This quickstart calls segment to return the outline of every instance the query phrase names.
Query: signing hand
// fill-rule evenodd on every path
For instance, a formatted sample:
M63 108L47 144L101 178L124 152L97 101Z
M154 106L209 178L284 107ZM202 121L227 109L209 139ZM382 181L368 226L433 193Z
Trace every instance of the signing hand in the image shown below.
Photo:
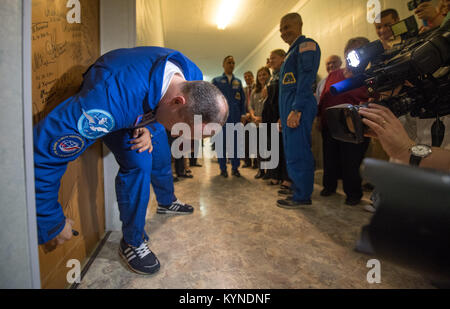
M134 139L129 142L130 144L134 144L131 148L131 150L134 150L139 149L138 152L141 153L148 150L149 153L151 153L153 149L151 137L151 135L148 129L144 127L143 128L139 128L134 130L133 133L133 138Z
M297 128L300 124L300 122L302 114L301 112L292 111L289 115L287 121L287 125L288 127L293 129Z
M409 159L409 149L414 143L409 137L401 123L388 108L377 104L369 104L369 108L360 108L359 112L361 116L366 117L361 121L371 129L365 136L378 138L383 148L390 157L404 161Z
M61 245L72 238L73 235L72 228L75 222L71 219L66 218L66 222L64 227L62 231L56 237L45 244L44 243L43 248L44 252L48 253L56 249L57 246Z

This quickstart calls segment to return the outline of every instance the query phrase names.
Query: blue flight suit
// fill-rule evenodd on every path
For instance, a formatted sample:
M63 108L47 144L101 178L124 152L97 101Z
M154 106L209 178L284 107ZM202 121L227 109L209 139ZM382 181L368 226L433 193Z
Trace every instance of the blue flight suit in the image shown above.
M223 94L227 100L229 108L229 116L226 123L236 124L241 122L241 117L246 115L246 97L242 86L242 82L233 75L230 83L225 73L221 76L214 78L212 82ZM227 139L226 128L226 124L225 124L218 136L218 140L223 139L223 156L219 155L218 159L221 171L226 171L227 153L226 141ZM238 146L237 134L235 132L233 141L234 145L234 154L227 154L231 157L232 170L238 170L240 163L237 150Z
M124 239L130 245L139 246L144 238L149 239L144 231L145 215L149 197L150 182L168 201L159 201L163 205L171 204L174 195L169 192L162 193L163 188L172 187L167 164L170 160L170 150L165 132L160 124L147 125L151 132L155 149L152 154L131 151L129 142L134 127L139 124L142 115L147 114L155 110L160 100L165 67L168 60L179 66L188 81L204 79L200 69L191 61L179 52L159 47L138 47L138 48L114 50L100 57L87 71L80 91L59 105L34 128L34 149L36 200L38 231L38 240L41 245L57 236L65 226L65 217L61 206L58 202L58 194L61 178L67 169L67 163L76 159L91 145L101 137L114 154L121 166L116 179L116 189L123 225Z
M298 202L309 201L313 192L315 163L311 149L311 134L313 122L317 113L317 105L312 88L314 82L316 78L320 63L321 53L319 45L313 40L301 35L292 45L290 48L280 72L280 83L279 106L280 115L287 167L289 176L293 182L292 188L294 192L293 200ZM290 113L295 110L302 113L299 127L292 129L287 126L287 120Z

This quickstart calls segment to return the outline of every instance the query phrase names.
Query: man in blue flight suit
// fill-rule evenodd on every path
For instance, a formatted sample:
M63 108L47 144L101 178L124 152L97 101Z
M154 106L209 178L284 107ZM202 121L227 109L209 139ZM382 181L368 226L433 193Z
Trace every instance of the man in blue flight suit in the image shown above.
M99 58L84 76L84 82L79 92L59 105L34 128L35 173L38 238L40 244L48 243L61 244L71 238L73 221L66 219L58 199L60 180L67 167L67 163L74 160L100 137L114 154L120 166L116 181L116 190L122 224L123 237L120 244L120 255L132 270L141 274L151 274L159 270L161 264L147 246L148 237L144 229L146 211L149 199L149 188L152 183L158 198L158 212L176 211L184 206L179 203L174 206L173 182L170 166L170 151L165 129L170 131L176 123L187 123L193 132L202 129L208 123L224 123L229 114L226 100L217 88L202 80L202 73L194 63L177 51L156 47L140 47L112 51ZM194 115L202 115L202 128L194 128ZM150 149L153 142L154 152L145 151Z
M212 82L223 94L228 101L229 109L229 116L226 123L236 124L244 121L246 116L246 99L244 91L243 92L242 82L233 75L235 64L233 56L228 56L224 59L223 64L224 72L222 76L214 78ZM227 163L227 148L226 144L227 138L226 126L224 126L218 139L223 138L223 155L218 154L219 158L218 159L221 171L221 176L228 178ZM233 138L234 148L234 153L228 153L228 155L231 159L232 171L232 176L241 177L240 173L238 169L240 166L240 161L237 150L238 146L237 133L234 131L234 137L227 137L229 138Z
M300 15L296 13L290 13L283 17L280 24L280 30L282 39L291 46L280 73L280 92L279 107L288 173L293 183L291 190L280 190L279 195L287 195L286 199L276 202L279 207L290 209L312 204L311 197L313 191L315 163L311 149L311 135L312 125L317 113L317 106L312 87L316 77L320 62L321 52L317 42L302 35L302 29L303 23Z

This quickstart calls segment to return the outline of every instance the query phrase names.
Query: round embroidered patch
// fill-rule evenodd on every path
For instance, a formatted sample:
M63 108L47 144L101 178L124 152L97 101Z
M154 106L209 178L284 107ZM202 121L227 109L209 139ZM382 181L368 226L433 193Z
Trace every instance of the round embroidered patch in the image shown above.
M82 151L85 145L84 140L80 136L76 135L70 135L64 136L59 138L56 142L52 143L52 147L51 148L52 154L58 157L65 158L74 156Z
M83 110L83 114L78 121L78 130L80 134L84 137L88 139L97 139L104 136L108 134L112 131L115 126L115 122L113 117L107 111L97 109L93 109L88 111L87 112Z

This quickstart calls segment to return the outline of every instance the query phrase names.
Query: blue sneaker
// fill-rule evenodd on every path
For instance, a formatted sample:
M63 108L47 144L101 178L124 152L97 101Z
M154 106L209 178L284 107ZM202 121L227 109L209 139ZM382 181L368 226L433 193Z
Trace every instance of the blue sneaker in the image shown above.
M194 210L194 208L190 205L181 202L181 201L177 200L172 203L172 204L168 206L158 205L157 212L159 214L174 214L185 215L192 214Z
M125 243L124 239L122 238L120 243L119 254L133 272L144 275L150 275L156 273L160 268L160 264L157 258L149 248L147 242L145 241L138 247L134 247Z

